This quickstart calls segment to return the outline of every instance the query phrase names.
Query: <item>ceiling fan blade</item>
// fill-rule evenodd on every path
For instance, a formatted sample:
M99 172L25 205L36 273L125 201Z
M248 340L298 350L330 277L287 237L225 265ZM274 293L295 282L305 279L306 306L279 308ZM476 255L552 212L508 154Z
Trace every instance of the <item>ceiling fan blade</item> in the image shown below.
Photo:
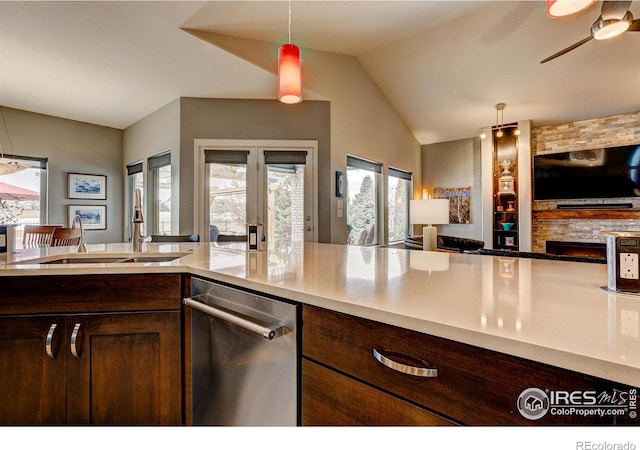
M560 51L541 61L540 62L541 64L549 61L567 53L588 42L593 39L593 36L590 36L586 38Z
M618 20L623 19L629 8L632 2L630 1L606 1L606 0L602 2L601 17L605 20Z
M640 19L637 19L633 21L631 25L627 31L640 31Z

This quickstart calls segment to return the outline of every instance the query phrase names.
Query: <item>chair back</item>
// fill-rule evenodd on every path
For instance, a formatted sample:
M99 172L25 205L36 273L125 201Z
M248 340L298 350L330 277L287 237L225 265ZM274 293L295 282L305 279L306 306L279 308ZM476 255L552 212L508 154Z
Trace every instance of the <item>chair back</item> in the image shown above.
M81 230L78 228L65 228L59 227L54 229L51 242L51 246L54 247L66 246L79 245L81 241Z
M200 238L198 234L193 234L189 235L152 235L152 242L199 242Z
M50 246L53 235L53 231L57 228L61 227L61 225L27 225L24 226L23 242L22 240L23 248L33 248L46 247Z

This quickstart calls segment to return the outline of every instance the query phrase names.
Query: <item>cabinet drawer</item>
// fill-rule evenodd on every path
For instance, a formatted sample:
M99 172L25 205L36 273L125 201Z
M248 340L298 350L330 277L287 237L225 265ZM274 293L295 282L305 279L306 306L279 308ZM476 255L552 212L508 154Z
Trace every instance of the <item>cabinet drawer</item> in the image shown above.
M327 425L333 426L344 425L354 426L359 425L413 425L417 426L436 425L453 425L455 424L426 410L346 376L304 359L302 363L302 425L308 426Z
M573 391L584 390L601 390L608 387L604 381L542 364L384 324L318 308L305 306L303 310L303 355L308 358L389 392L464 423L480 425L523 424L578 424L611 423L611 418L547 415L535 421L524 418L517 409L518 398L525 389L532 388ZM384 366L373 357L374 348L393 359L400 359L396 354L408 355L415 359L424 361L437 370L437 377L427 378L402 373ZM416 366L407 359L401 362Z
M181 296L182 276L178 274L103 274L99 275L55 275L2 277L3 294L0 298L0 315L19 314L41 314L86 312L162 310L179 310L181 306Z

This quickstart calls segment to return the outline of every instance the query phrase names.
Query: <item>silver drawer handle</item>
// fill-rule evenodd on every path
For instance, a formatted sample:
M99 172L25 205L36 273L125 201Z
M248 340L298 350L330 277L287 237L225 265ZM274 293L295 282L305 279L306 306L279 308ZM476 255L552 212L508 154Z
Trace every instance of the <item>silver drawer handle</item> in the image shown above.
M419 364L421 364L426 367L418 367L405 364L395 361L382 354L382 352L374 348L373 351L373 355L377 361L389 368L396 371L414 376L433 378L437 377L437 369L435 368L429 367L429 364L422 360L410 356L392 352L387 352L387 354L401 356L401 357L415 361Z
M57 325L55 323L51 325L46 337L45 348L46 346L46 353L51 359L55 359L55 355L53 351L52 344L54 335Z
M287 328L281 325L264 326L225 311L197 301L191 298L184 298L183 303L188 306L190 306L212 316L226 321L263 337L268 340L272 340L289 332Z
M75 358L80 359L80 357L77 344L78 344L78 337L80 329L81 324L80 323L76 323L73 330L71 337L70 348L72 354Z

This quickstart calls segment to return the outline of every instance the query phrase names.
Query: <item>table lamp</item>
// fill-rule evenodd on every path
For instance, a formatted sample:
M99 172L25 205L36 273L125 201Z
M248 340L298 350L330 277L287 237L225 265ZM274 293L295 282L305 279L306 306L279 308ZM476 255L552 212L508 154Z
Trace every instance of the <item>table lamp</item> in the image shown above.
M423 250L428 251L437 251L437 228L433 224L449 224L449 199L438 199L428 198L430 199L410 200L410 218L411 224L428 224L423 229Z

